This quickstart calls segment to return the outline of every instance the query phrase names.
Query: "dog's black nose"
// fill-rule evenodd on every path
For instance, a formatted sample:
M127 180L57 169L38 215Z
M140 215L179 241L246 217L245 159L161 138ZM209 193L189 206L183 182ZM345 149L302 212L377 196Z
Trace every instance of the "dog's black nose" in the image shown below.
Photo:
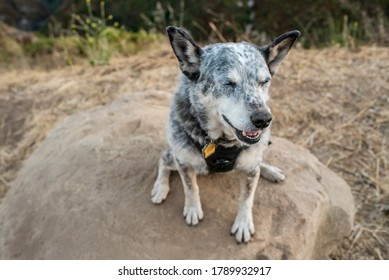
M272 118L271 114L269 112L265 111L255 111L250 117L251 120L255 127L259 129L264 129L270 125Z

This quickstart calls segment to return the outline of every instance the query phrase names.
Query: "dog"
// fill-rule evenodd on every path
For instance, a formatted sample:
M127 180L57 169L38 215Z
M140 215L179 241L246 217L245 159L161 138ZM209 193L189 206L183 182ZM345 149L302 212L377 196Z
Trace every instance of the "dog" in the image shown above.
M267 104L269 97L268 93L272 78L276 73L282 61L300 35L299 31L290 31L275 39L271 44L261 47L246 42L236 43L222 43L209 45L202 48L182 29L170 25L166 30L174 53L178 60L181 71L179 83L171 105L167 131L168 147L159 160L158 175L151 192L151 199L154 204L161 204L166 198L169 191L169 176L172 170L178 171L183 184L185 199L183 214L187 224L191 226L196 226L203 217L203 213L197 181L197 175L205 175L211 172L223 172L234 171L245 176L245 183L240 186L239 209L231 230L238 243L248 242L255 231L252 214L253 201L260 174L266 179L276 182L284 181L285 177L280 169L262 162L262 155L269 142L272 117L271 111Z

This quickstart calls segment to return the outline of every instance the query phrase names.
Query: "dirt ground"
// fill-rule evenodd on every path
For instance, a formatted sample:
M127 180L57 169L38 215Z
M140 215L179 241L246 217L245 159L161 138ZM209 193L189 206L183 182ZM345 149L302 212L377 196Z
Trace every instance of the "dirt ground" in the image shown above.
M292 50L272 82L270 106L274 117L272 131L274 135L284 137L309 149L327 166L345 178L352 189L357 207L355 229L332 254L332 259L389 259L389 68L389 48L364 47L356 51L334 48L319 50L304 50L299 48ZM152 89L164 90L173 93L178 75L178 65L167 43L153 49L128 58L115 58L110 65L94 67L84 64L56 69L0 69L0 203L25 160L55 124L66 116L85 109L107 104L119 96L134 94L139 90Z

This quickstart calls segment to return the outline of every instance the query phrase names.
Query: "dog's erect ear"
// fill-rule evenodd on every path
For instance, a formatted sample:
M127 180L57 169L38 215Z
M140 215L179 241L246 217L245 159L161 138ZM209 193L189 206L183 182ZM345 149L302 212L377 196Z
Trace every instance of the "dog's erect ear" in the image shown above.
M269 45L261 48L261 50L264 55L268 65L271 75L274 75L277 71L282 61L289 51L293 45L295 41L301 34L299 31L295 30L296 31L291 31L286 33L282 35L276 39Z
M182 71L189 79L193 80L197 80L200 74L200 57L202 50L186 32L179 28L173 26L169 26L166 30L169 37L170 42L174 52L178 60Z

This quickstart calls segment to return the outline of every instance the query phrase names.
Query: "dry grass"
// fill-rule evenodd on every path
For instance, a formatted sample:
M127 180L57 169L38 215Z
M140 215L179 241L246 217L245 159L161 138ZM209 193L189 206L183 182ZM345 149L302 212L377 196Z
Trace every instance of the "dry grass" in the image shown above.
M357 206L355 228L350 237L345 240L331 256L336 259L389 259L389 94L389 48L367 47L355 52L344 49L331 48L323 50L310 50L294 49L273 81L271 106L274 114L273 134L287 138L308 148L327 166L344 177L351 187ZM129 58L120 58L112 61L111 65L92 68L86 64L50 71L25 70L3 71L0 80L0 197L4 195L24 161L38 144L44 139L46 132L65 116L93 107L106 104L118 97L148 88L165 90L172 93L177 79L177 63L166 43L148 53L144 52Z
M319 51L305 51L295 52L292 59L288 59L274 84L272 105L276 121L273 129L276 133L308 148L324 163L330 168L343 176L352 188L357 208L354 233L333 253L332 258L353 259L389 259L389 114L389 75L389 49L369 47L353 53L346 49L327 49Z

